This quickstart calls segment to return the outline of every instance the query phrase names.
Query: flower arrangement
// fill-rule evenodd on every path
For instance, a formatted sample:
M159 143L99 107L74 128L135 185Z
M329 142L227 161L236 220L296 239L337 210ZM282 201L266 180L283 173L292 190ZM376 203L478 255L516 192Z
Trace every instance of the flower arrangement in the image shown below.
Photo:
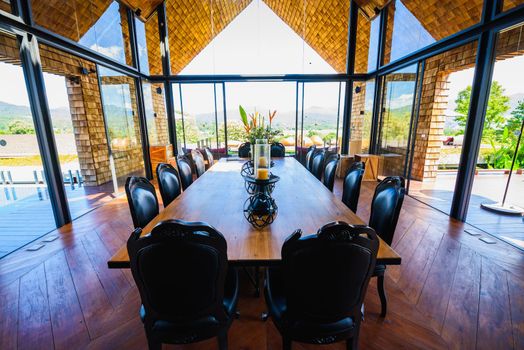
M240 116L246 132L247 139L251 144L255 144L257 139L267 139L269 143L272 143L275 137L281 135L281 131L277 129L273 129L272 126L273 121L276 115L276 110L272 112L270 110L268 113L268 117L269 123L266 124L266 117L262 115L256 111L248 115L243 107L239 105Z

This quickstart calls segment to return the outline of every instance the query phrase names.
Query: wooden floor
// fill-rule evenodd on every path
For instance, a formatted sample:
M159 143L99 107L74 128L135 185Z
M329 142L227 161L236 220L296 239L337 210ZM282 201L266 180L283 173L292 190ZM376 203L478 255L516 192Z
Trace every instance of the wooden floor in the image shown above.
M501 241L491 246L463 232L466 226L411 198L406 198L393 245L403 258L402 266L388 268L386 285L389 296L389 311L385 320L378 317L380 307L373 279L365 303L365 319L362 325L360 344L362 349L446 349L524 349L524 253ZM0 260L0 349L146 349L145 335L138 316L139 298L129 270L107 270L106 261L125 241L131 231L131 222L125 198L118 198L59 230L60 238L35 252L19 251ZM233 322L229 335L230 349L280 349L280 338L271 321L263 323L259 317L264 308L263 298L254 298L249 284L243 277L239 305L240 319ZM364 182L358 214L366 220L374 184ZM212 340L185 347L164 347L172 349L214 349L216 343ZM294 349L343 349L343 345L318 347L294 344Z

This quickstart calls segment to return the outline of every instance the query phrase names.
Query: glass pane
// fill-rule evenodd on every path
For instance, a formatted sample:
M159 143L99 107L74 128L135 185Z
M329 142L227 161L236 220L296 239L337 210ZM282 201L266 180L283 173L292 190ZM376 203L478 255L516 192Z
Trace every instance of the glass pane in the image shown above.
M11 1L9 0L1 0L0 3L0 10L3 11L10 13L12 13L11 5Z
M141 71L146 74L157 75L162 74L162 68L160 46L158 18L157 13L155 12L147 19L135 17L135 23L138 49L139 67Z
M175 113L176 135L177 148L179 154L184 154L185 152L184 150L186 147L184 135L184 125L182 116L183 114L183 110L181 102L180 88L180 84L173 84L173 96Z
M522 0L502 0L503 4L502 9L503 12L524 4L524 1Z
M416 78L416 73L417 65L413 65L390 74L386 75L382 95L382 110L379 131L379 153L381 156L379 159L379 168L378 172L380 177L391 176L403 176L406 160L409 150L409 138L412 112L415 94Z
M166 109L165 103L164 86L162 83L154 83L144 80L142 83L143 94L148 134L148 138L150 146L159 146L170 145Z
M241 83L226 83L227 128L228 148L229 154L237 154L239 145L248 140L246 132L241 120L239 110L240 104L248 114L260 113L265 118L265 122L268 123L268 113L276 111L275 117L272 121L272 129L280 132L273 140L284 144L287 154L295 154L296 106L296 83L292 82L243 82Z
M460 159L466 120L469 112L469 95L473 77L477 47L477 42L473 42L430 58L426 60L422 89L421 101L416 129L412 169L409 184L409 191L410 195L446 213L450 212L451 206Z
M136 101L136 88L134 78L122 74L107 68L99 66L102 102L110 148L110 163L120 189L125 184L127 176L144 176L144 165L139 122Z
M222 157L226 155L226 142L225 144L226 132L224 122L225 118L224 99L224 83L214 84L214 87L216 95L216 111L217 125L218 135L217 139L218 145L217 149L212 149L214 156L218 158Z
M374 94L375 92L375 84L374 80L366 82L354 82L351 118L351 133L349 149L349 154L353 155L363 153L369 153L369 152L372 118Z
M380 15L376 16L371 20L369 20L360 11L359 13L357 25L357 38L355 60L355 73L364 73L375 70L377 68L378 56L378 40L380 28Z
M129 37L127 9L116 1L75 0L71 1L55 0L31 0L31 8L35 23L57 34L79 43L84 46L125 64L132 65L132 61Z
M304 83L304 89L303 112L303 137L301 141L301 147L306 148L312 145L328 150L339 153L342 135L339 127L341 116L341 105L343 107L345 91L345 83L339 82L327 82L325 83Z
M524 29L524 23L497 33L496 57L482 138L467 219L468 222L517 246L524 249L524 228L521 215L509 216L499 212L488 211L481 208L481 204L504 204L504 209L516 207L517 214L524 211L524 196L524 177L523 173L524 163L524 142L521 138L517 152L517 144L520 138L524 120L524 88L521 83L524 78L524 60L520 53L519 48L524 46L524 40L522 36ZM507 188L507 195L503 196Z
M417 0L394 0L388 7L388 20L384 58L384 64L394 61L415 51L476 24L480 21L482 9L482 1L473 3L469 2L427 0L424 4Z
M46 45L40 45L40 53L47 97L52 119L55 140L59 156L60 164L71 215L73 219L78 217L102 204L106 203L114 198L114 186L111 175L107 142L104 126L104 119L101 111L100 92L94 63L79 58ZM91 73L83 75L79 74L81 67L85 68Z
M206 147L217 148L217 129L215 109L214 84L181 84L181 98L183 114L183 127L186 151L187 152L193 149Z
M171 55L171 68L173 74L279 74L302 73L336 73L345 71L347 50L347 37L349 2L336 0L320 1L293 0L285 2L256 0L252 1L220 0L187 3L177 0L167 0L166 6L170 31L169 43ZM198 23L198 30L195 30L193 23Z
M8 84L0 84L0 232L0 258L42 236L56 227L41 159L23 73L22 68L18 65L20 61L18 44L16 38L0 31L0 52L3 57L0 67L0 75L3 81L8 81ZM18 64L12 64L6 62L18 62Z

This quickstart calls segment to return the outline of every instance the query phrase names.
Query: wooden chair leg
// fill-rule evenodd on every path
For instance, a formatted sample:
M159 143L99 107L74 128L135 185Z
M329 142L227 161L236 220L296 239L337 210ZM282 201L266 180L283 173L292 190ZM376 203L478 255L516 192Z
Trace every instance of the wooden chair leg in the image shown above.
M384 283L384 275L380 275L378 276L377 277L377 287L379 295L381 302L381 312L380 316L385 318L387 311L387 300L385 292Z
M216 337L218 338L218 342L219 350L227 350L228 346L228 336L227 331L226 331L219 333L220 334Z
M282 337L283 345L283 350L292 350L292 343L291 339L290 339L286 337Z

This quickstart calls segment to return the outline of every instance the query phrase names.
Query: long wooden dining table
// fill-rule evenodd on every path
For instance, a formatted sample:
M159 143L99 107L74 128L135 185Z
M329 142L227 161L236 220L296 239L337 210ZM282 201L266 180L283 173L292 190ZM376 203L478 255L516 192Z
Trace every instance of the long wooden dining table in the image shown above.
M281 260L281 248L286 238L297 229L302 229L304 235L315 234L324 224L334 221L343 221L349 224L365 224L358 216L349 209L330 191L293 157L275 158L271 172L280 177L272 194L278 207L278 213L273 223L261 229L254 228L245 218L243 210L244 203L249 196L245 188L240 168L247 160L224 158L217 162L153 219L143 230L142 235L149 234L158 222L170 219L179 219L187 221L201 221L210 224L223 234L227 242L228 259L231 264L243 266L267 266L278 265ZM381 239L376 263L387 265L400 265L401 257L387 244ZM124 244L108 262L108 268L130 268L127 248Z

